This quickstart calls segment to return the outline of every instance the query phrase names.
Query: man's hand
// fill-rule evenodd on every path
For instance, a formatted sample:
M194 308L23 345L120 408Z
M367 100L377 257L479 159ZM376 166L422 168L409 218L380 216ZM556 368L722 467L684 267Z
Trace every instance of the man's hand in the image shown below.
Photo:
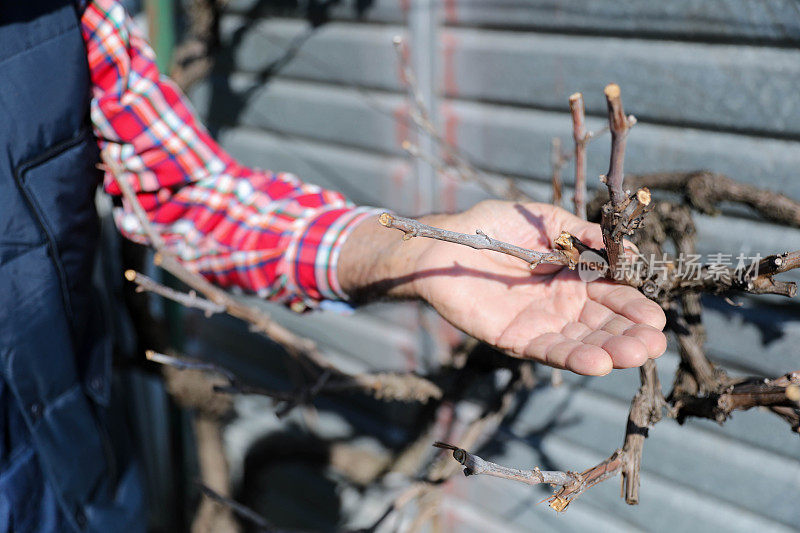
M613 369L641 366L647 359L660 356L666 350L666 339L661 330L666 322L662 309L633 288L600 280L588 283L581 281L574 270L544 264L533 271L521 260L492 251L476 250L457 244L421 238L403 241L398 232L378 226L373 219L359 225L344 245L338 265L339 280L344 289L354 296L386 294L401 297L420 297L426 300L446 319L460 329L517 357L528 358L586 375L605 375ZM493 238L535 250L549 250L561 231L567 231L590 246L603 248L600 226L583 221L564 210L544 204L487 201L457 215L433 215L420 220L426 224L464 233L474 233L477 228Z

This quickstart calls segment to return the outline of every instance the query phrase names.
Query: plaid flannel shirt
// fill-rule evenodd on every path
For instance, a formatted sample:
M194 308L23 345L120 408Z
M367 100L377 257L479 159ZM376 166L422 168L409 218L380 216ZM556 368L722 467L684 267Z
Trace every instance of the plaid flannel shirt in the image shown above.
M342 244L354 226L377 210L352 206L341 194L304 183L291 174L254 170L240 165L219 147L202 126L178 86L158 72L153 52L117 0L92 0L81 17L82 30L87 49L92 85L91 117L98 142L110 167L120 169L137 194L152 224L162 233L168 246L187 265L221 286L234 286L296 307L300 303L313 307L323 299L347 299L337 281L336 266ZM148 241L126 201L115 212L115 219L123 235L144 244ZM121 193L112 176L105 175L104 189L114 196Z

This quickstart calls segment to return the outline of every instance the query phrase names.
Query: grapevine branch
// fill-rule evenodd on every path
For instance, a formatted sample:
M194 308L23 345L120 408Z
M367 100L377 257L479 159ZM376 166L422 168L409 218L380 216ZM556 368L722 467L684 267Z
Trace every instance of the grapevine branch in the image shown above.
M438 448L452 450L454 458L465 467L464 474L468 476L481 474L519 481L530 485L543 484L548 484L564 486L574 483L577 479L575 473L556 471L543 471L536 468L532 470L523 470L510 468L488 461L461 448L438 441L433 445Z
M792 424L796 431L800 425L800 375L797 371L775 379L732 380L706 358L702 348L704 336L701 325L693 320L701 311L698 292L726 293L734 290L758 294L766 293L792 296L797 292L794 284L773 279L775 275L800 267L800 251L768 256L757 264L726 270L727 276L700 276L701 281L695 282L668 269L662 278L613 276L624 252L623 238L642 228L643 219L655 206L648 188L643 186L632 195L623 188L625 144L628 131L636 120L624 114L619 87L613 83L605 89L612 138L609 171L602 179L607 186L609 201L601 207L601 225L605 249L596 251L608 260L605 276L636 287L646 295L667 305L676 298L683 302L670 321L678 333L682 361L670 398L663 397L655 363L651 359L640 368L641 385L631 403L623 446L601 463L580 473L514 469L492 463L453 445L437 442L434 446L451 450L455 459L465 466L465 475L482 474L514 480L529 484L549 483L559 487L550 500L550 507L563 512L574 499L594 485L619 473L623 479L623 493L627 504L637 504L639 499L639 474L644 443L650 427L660 421L664 413L681 421L690 416L708 418L722 423L734 411L760 406L768 408ZM654 229L648 227L643 245L645 249L659 250L667 236L673 239L679 252L693 251L694 233L690 215L671 206L659 210ZM686 190L699 197L702 190L712 206L725 199L735 199L761 210L766 208L762 194L752 188L736 186L719 177L712 178L724 185L721 193L708 190L707 177L691 176L662 179L663 184L678 188L694 180L694 187ZM389 214L384 226L401 228L407 238L420 235L479 248L503 252L535 265L542 262L519 248L509 252L508 244L494 246L486 239L477 246L473 236L440 230L405 219L399 226ZM563 233L557 242L571 265L580 262L580 252L587 247L573 236ZM576 149L585 138L580 126L581 116L579 94L569 101L573 112ZM788 217L800 211L791 200L781 199L784 209L779 216ZM708 274L715 265L703 265L703 273Z
M800 371L795 371L773 379L747 378L731 384L718 392L714 392L702 397L687 395L676 396L673 401L671 416L681 421L688 417L700 417L714 420L720 423L724 422L734 411L748 409L759 406L795 409L800 408Z
M522 390L529 391L536 385L536 377L532 369L532 363L525 361L511 361L512 377L489 406L462 431L453 432L452 426L445 430L446 438L456 441L462 448L478 446L494 433L504 418L515 406L514 400ZM441 496L440 491L446 481L458 472L457 464L446 458L440 457L426 468L426 473L399 495L370 531L374 531L376 526L401 511L411 498L417 499L420 507L417 517L434 513ZM466 367L458 366L458 377L449 390L447 397L450 401L439 405L439 411L452 409L452 405L458 397L463 397L471 387L465 385L464 380L476 377L470 370L470 363L477 364L481 357L493 352L473 339L469 339L456 355L463 355ZM443 430L437 423L439 416L434 416L432 425L417 438L394 462L392 470L404 470L403 464L423 461L426 456L424 452L430 443L432 435ZM493 357L501 357L504 362L509 362L505 356L493 353Z
M562 235L556 243L569 259L565 263L556 255L551 255L542 262L575 266L582 251L589 250L606 259L608 263L604 276L639 289L649 297L663 301L683 293L694 291L720 294L735 291L757 294L774 294L792 296L796 290L794 283L774 280L770 266L766 270L747 268L739 270L729 269L721 272L719 265L703 265L699 276L681 269L674 263L666 264L661 274L653 278L648 275L647 268L632 268L627 270L618 268L624 251L623 238L631 234L640 227L647 213L652 207L651 195L648 187L641 187L630 197L624 190L624 156L628 132L636 123L636 117L624 113L619 86L611 84L605 89L612 142L609 170L607 175L601 178L605 181L611 198L616 198L602 208L606 221L602 223L605 250L595 250L582 243L574 236ZM422 236L497 251L525 260L532 266L539 264L529 259L543 253L524 249L495 240L481 233L484 238L442 230L421 224L416 221L386 214L380 221L385 226L400 229L408 236ZM462 180L479 183L486 188L490 185L451 147L441 139L432 123L424 103L418 96L413 72L402 49L403 41L398 37L394 42L411 100L417 109L412 115L419 126L431 135L444 147L447 156L458 162L456 173ZM586 131L582 95L578 92L570 97L570 106L573 122L573 137L576 143L576 191L585 185L585 145L606 129L594 133ZM448 169L429 154L423 154L407 140L403 146L410 153L434 166L441 173ZM731 195L745 196L749 191L750 198L758 198L761 205L766 201L753 192L727 184ZM560 178L556 179L558 165L554 165L554 198L560 196ZM490 187L492 194L510 199L517 195L504 194L495 187ZM765 265L785 259L777 255L764 260ZM681 187L680 179L673 178L674 187ZM792 203L787 197L783 203ZM576 210L584 202L579 201Z
M638 475L643 443L647 435L647 429L661 417L657 415L666 404L655 387L659 384L656 375L646 381L654 388L647 390L640 389L633 401L624 447L615 451L608 459L589 469L579 473L571 471L542 471L537 468L530 470L511 468L488 461L463 449L449 444L438 442L433 445L439 448L452 450L454 459L463 465L465 475L485 475L512 480L531 485L540 484L550 484L560 487L550 499L550 506L558 511L564 511L573 500L592 486L621 472L624 477L626 502L633 504L638 502ZM728 392L720 395L686 398L687 402L675 406L683 417L693 416L723 421L733 412L760 406L777 406L794 409L800 408L800 372L794 372L773 380L744 380L739 384L731 386ZM643 367L642 372L655 372Z
M623 187L624 173L624 162L627 136L630 128L635 122L635 117L626 117L622 104L620 87L615 84L609 84L605 90L611 136L611 153L608 173L602 178L608 189L610 201L602 209L601 228L610 271L617 272L620 261L624 253L622 241L623 237L632 233L641 223L650 205L650 192L646 189L641 189L630 198Z
M406 240L415 237L424 237L459 244L480 250L489 250L509 255L527 262L532 269L541 264L569 265L571 260L562 252L557 250L544 252L527 249L492 238L480 230L476 230L476 234L472 235L447 230L430 226L413 219L398 216L387 213L382 213L379 218L379 223L385 227L397 229L403 232Z
M630 276L615 280L638 288L649 297L662 300L686 292L699 292L722 294L736 291L753 294L773 294L791 297L796 293L796 283L774 280L775 275L800 267L800 250L766 257L759 262L758 266L748 265L735 269L709 264L699 266L699 276L691 272L681 272L674 263L667 263L664 276L652 280L645 269L630 269L632 273L639 273L638 277ZM405 239L421 237L458 244L481 250L489 250L511 256L526 262L532 270L541 263L565 266L572 268L582 264L587 268L595 268L594 263L582 263L580 253L590 251L601 257L607 257L607 250L593 249L569 233L563 232L554 243L562 249L545 251L531 250L492 238L479 229L475 234L467 234L430 226L413 219L384 213L379 218L379 223L385 227L403 231ZM651 201L649 191L641 188L630 200L622 212L614 214L609 220L617 220L616 226L607 233L613 236L627 234L628 230L623 228L639 227ZM611 268L606 267L602 270L606 277L611 277Z
M562 151L560 138L554 137L551 143L552 195L551 199L553 204L557 207L562 207L562 187L561 172L567 160L568 154ZM563 377L561 369L555 368L551 368L551 378L550 382L553 387L560 387L563 383ZM577 258L570 256L573 264L577 264ZM577 166L576 169L576 187L578 186L577 179Z
M706 171L694 172L668 172L626 176L625 185L634 188L645 187L681 193L689 205L700 212L708 214L718 214L718 204L724 202L733 202L749 206L764 218L773 222L800 227L800 209L796 201L780 193L763 190L753 186L737 182L722 174Z

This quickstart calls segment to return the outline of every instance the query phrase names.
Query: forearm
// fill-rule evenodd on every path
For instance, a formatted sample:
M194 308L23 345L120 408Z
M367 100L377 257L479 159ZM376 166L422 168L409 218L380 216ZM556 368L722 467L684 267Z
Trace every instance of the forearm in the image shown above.
M402 299L426 297L419 281L422 275L418 268L418 259L430 249L432 241L425 239L403 239L400 233L388 229L380 225L376 215L362 221L352 232L342 246L337 268L337 273L341 289L355 302L362 302L386 297ZM453 215L428 215L419 219L428 224L446 227L453 223Z

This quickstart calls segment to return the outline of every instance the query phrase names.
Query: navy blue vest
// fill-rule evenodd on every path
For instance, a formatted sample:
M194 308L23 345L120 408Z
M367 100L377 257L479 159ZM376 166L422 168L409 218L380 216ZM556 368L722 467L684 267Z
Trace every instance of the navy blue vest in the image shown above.
M140 482L131 462L115 452L108 428L110 348L92 298L91 276L98 235L98 222L92 199L100 179L97 169L98 151L89 120L90 81L86 53L80 30L78 9L73 0L5 1L0 9L0 531L143 531L145 520Z

